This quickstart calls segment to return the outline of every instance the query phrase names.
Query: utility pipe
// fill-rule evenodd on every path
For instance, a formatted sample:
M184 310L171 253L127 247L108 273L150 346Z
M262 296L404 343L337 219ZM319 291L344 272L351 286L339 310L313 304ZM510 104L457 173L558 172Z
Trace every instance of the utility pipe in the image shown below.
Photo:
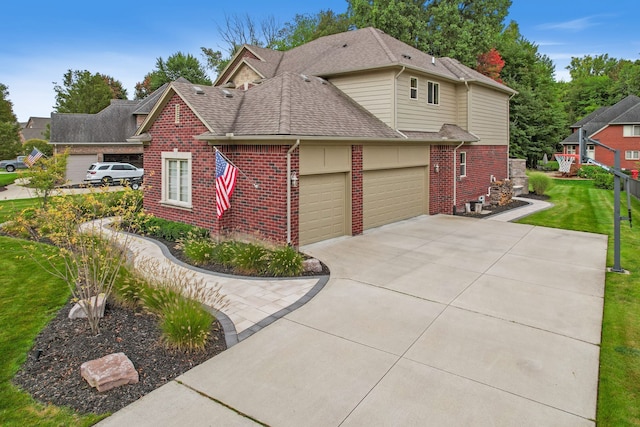
M287 153L286 157L287 163L287 244L291 244L291 181L291 155L294 150L300 145L300 139L297 139L295 144L291 146Z
M463 140L459 145L454 148L453 155L453 213L455 213L457 208L457 169L456 165L457 161L457 150L464 144Z

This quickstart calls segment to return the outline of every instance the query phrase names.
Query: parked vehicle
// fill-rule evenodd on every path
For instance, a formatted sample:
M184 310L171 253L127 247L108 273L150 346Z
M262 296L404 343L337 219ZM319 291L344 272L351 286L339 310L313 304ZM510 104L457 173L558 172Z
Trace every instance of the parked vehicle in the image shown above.
M99 184L110 185L115 183L117 184L136 183L139 188L144 172L143 168L138 168L128 163L110 162L105 162L103 163L93 163L88 169L84 182L91 184Z
M13 172L17 169L21 169L28 168L24 162L27 156L19 156L15 159L11 160L6 160L0 161L0 169L4 169L8 172Z

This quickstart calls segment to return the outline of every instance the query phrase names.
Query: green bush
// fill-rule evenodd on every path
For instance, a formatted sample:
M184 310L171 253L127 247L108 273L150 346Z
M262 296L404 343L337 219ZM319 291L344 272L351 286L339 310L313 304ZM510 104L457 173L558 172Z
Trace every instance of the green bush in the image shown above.
M285 246L276 249L270 253L267 268L267 272L271 275L278 277L290 277L299 275L303 270L303 266L302 264L303 260L302 255L290 246Z
M115 303L121 306L132 308L139 306L141 303L141 297L146 291L149 286L146 280L125 267L122 267L115 281L112 294Z
M595 175L602 173L602 169L598 166L592 165L583 165L577 172L577 176L581 178L590 179L595 179Z
M614 176L607 172L601 172L595 176L594 181L594 187L596 188L609 190L613 190L614 186Z
M256 244L250 243L242 245L236 250L234 259L233 259L232 264L240 274L258 274L262 273L266 270L267 262L267 251L263 246Z
M179 296L168 305L163 312L160 327L162 331L164 339L168 346L179 350L186 351L202 350L205 346L210 333L211 327L214 319L212 315L204 309L199 302Z
M237 252L242 245L236 242L229 241L227 242L223 242L219 244L214 247L211 255L213 260L218 263L226 267L232 267Z
M202 265L210 263L213 259L213 253L216 246L212 240L208 238L195 238L191 236L187 240L183 242L183 251L186 258L196 265Z
M203 238L209 236L209 231L203 228L179 222L171 221L155 217L148 217L144 223L138 225L140 232L149 236L156 237L175 242L185 240L191 236L195 238L199 237Z
M542 169L546 171L558 171L559 169L559 165L558 161L551 160L546 163L548 164L542 165Z
M529 184L531 188L536 195L544 195L547 189L552 185L552 181L550 177L549 177L543 173L531 173L529 176Z

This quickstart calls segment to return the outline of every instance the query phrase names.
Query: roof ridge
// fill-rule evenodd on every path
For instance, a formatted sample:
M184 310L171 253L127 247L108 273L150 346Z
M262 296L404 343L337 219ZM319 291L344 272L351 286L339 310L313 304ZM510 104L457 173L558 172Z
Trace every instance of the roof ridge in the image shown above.
M282 74L281 83L281 92L280 115L278 130L279 134L291 134L291 72L286 72Z
M379 34L378 31L382 31L372 27L367 27L367 28L373 35L389 58L392 62L398 62L398 60L395 56L391 50L387 45L382 39Z

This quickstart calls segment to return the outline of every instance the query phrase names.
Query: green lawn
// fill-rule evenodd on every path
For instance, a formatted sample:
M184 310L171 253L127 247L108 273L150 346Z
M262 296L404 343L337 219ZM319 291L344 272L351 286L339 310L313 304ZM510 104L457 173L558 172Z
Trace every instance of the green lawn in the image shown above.
M604 316L601 348L597 419L598 426L640 426L640 255L640 203L632 197L634 228L630 228L628 222L621 222L621 266L631 274L606 273ZM546 192L555 206L518 221L520 223L598 233L609 235L607 266L613 266L613 191L594 189L591 181L554 180L554 186ZM623 194L622 216L626 216L626 195Z
M14 172L12 173L0 173L0 187L8 185L14 182L18 177L18 173Z

